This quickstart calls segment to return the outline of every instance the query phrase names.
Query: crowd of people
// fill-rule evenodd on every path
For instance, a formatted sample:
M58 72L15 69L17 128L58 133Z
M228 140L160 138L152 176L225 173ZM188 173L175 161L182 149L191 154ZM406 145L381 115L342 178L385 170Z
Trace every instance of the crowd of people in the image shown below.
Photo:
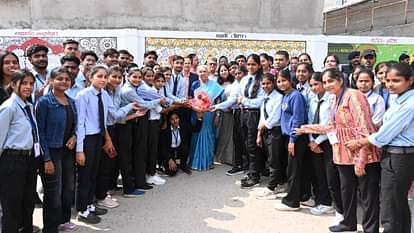
M215 161L231 165L232 169L225 173L230 176L246 174L241 180L241 188L249 188L259 185L263 176L269 176L269 181L256 198L262 200L282 199L274 208L280 211L297 211L302 206L309 206L313 215L335 214L335 223L329 227L329 232L357 232L357 205L361 206L363 213L362 225L365 233L379 233L380 220L385 233L409 233L411 228L411 216L407 199L414 176L414 109L413 71L408 64L409 57L401 55L399 61L377 62L375 50L354 51L349 54L349 64L341 66L338 57L333 54L327 55L320 73L313 66L311 56L306 53L291 57L287 51L278 50L273 58L267 54L238 55L232 62L226 57L208 57L206 64L200 64L196 54L170 56L168 65L159 65L156 51L145 51L143 67L135 64L133 55L126 50L107 49L103 55L103 64L98 64L98 56L92 51L79 51L79 43L73 39L63 42L63 54L59 64L48 64L48 47L36 44L29 47L26 52L31 69L20 67L19 59L13 52L3 51L0 56L0 196L2 211L2 233L33 232L33 212L36 199L36 176L40 175L43 188L43 232L73 231L78 228L71 220L71 208L76 208L78 221L93 225L101 221L100 216L120 205L112 193L122 188L123 198L141 197L155 185L163 185L167 180L161 176L176 176L179 170L190 176L192 172L213 169ZM119 173L123 184L118 184Z

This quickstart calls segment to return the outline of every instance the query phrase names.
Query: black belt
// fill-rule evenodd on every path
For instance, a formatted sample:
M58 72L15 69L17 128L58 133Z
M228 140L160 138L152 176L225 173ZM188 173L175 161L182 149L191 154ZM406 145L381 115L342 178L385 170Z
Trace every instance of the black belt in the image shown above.
M11 149L7 149L3 151L3 155L4 155L8 154L6 155L19 156L31 156L32 154L32 150L19 150Z
M388 146L384 148L387 153L396 154L413 154L414 152L414 147L404 147L392 146Z
M242 111L245 112L259 112L260 110L261 109L251 108L242 108Z
M263 135L268 135L272 133L278 134L282 134L281 130L281 126L276 126L271 129L269 129L265 128L263 132L265 134Z

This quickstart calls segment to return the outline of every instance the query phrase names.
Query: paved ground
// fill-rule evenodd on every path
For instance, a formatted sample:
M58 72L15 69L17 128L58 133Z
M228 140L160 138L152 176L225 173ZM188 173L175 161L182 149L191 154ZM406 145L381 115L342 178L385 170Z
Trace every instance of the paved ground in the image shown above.
M279 212L273 209L273 205L278 201L260 201L255 198L256 190L241 190L239 182L240 176L230 177L223 174L230 168L225 165L218 165L215 169L205 172L193 172L192 177L180 172L175 178L167 178L167 183L162 186L158 186L146 193L144 197L135 199L126 199L118 195L114 195L121 203L120 207L110 210L108 214L103 216L101 224L93 226L81 224L81 228L76 232L83 232L87 233L94 232L138 233L274 233L319 233L328 232L327 228L333 221L333 216L320 217L311 215L308 209L303 209L299 212ZM42 226L41 210L35 209L35 225Z

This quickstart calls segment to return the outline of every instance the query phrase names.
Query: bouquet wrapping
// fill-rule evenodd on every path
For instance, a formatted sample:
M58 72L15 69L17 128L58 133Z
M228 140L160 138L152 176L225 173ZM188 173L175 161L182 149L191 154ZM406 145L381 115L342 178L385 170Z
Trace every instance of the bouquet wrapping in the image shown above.
M190 100L190 104L193 110L199 112L204 112L208 111L212 103L211 99L210 98L206 92L202 91L200 91L195 94L194 98Z

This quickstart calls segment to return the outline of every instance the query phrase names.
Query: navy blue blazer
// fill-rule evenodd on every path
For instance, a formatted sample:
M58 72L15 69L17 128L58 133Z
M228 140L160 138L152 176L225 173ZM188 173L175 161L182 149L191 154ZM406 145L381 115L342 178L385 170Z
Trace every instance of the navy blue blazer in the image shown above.
M191 88L194 82L197 81L198 81L198 75L194 73L190 73L189 80L189 84L187 92L188 96L192 96L192 93Z

